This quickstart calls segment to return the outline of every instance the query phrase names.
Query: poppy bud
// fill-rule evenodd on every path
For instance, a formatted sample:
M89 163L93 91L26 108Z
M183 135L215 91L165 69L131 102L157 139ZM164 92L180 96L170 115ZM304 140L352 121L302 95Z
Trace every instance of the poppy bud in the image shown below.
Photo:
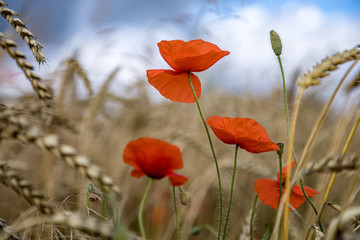
M203 226L196 226L192 228L190 232L190 235L195 236L200 234L203 228Z
M188 205L191 201L191 197L190 193L187 192L182 190L181 192L180 190L180 201L182 205Z
M282 52L282 45L281 40L278 34L273 30L271 30L270 33L270 37L272 48L276 56L280 56Z

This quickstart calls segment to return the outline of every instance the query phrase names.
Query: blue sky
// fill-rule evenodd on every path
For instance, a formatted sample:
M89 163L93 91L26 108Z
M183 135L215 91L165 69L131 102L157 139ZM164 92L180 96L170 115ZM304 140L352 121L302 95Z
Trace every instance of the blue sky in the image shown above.
M231 54L204 73L200 73L200 77L207 80L204 84L217 84L215 79L224 78L228 81L220 83L229 89L262 91L277 84L279 76L278 65L271 50L269 39L269 31L274 28L282 38L284 48L282 57L288 79L296 69L304 72L327 55L353 47L360 42L360 1L350 0L286 1L274 0L270 1L250 0L152 0L64 0L60 1L38 0L9 1L9 7L20 13L22 18L44 46L48 64L39 68L39 74L46 77L61 77L56 75L63 60L77 53L79 60L88 71L89 76L96 84L100 84L113 68L122 66L118 81L113 86L114 91L124 95L124 86L131 84L139 79L146 79L145 74L146 69L155 68L168 68L158 52L156 43L164 39L180 39L189 40L195 38L200 38L214 43ZM9 27L4 19L0 24L1 32ZM21 47L30 58L29 51L23 43ZM14 36L19 43L19 39Z

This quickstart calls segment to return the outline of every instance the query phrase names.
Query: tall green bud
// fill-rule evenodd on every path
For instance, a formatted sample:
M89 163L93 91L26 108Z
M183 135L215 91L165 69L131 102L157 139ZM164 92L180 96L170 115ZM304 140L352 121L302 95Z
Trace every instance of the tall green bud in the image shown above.
M275 55L280 56L282 52L282 45L281 40L278 34L273 30L271 30L270 33L270 37L272 48L275 54Z

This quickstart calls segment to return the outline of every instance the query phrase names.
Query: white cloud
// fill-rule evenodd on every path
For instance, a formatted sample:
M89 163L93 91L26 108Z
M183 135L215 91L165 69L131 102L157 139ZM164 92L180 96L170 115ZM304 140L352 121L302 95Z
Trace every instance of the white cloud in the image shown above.
M274 84L278 84L279 70L278 65L271 48L269 37L269 31L273 29L278 32L282 40L283 46L283 51L282 58L286 73L290 74L296 69L300 69L304 71L312 67L315 63L323 58L336 52L354 47L360 39L360 34L357 30L360 26L358 22L340 15L328 15L315 6L305 6L290 4L280 7L278 12L272 12L260 5L255 5L238 9L237 14L241 18L225 19L214 21L214 16L209 16L208 21L214 22L208 27L212 35L223 47L231 52L226 64L230 65L229 75L239 76L228 84L231 85L237 84L242 87L263 90Z
M200 37L216 44L223 49L232 53L220 61L212 68L203 73L199 74L201 78L209 79L213 78L212 84L218 83L233 89L248 89L258 91L266 90L270 87L280 83L279 79L280 75L277 60L272 51L269 38L269 32L272 28L280 34L283 44L283 53L282 57L287 77L296 69L304 71L326 56L352 47L359 43L360 35L358 22L343 15L331 15L314 6L305 6L293 4L284 4L275 12L268 9L261 5L253 5L236 9L237 18L221 18L213 12L205 15L202 21L203 33ZM115 28L110 31L101 33L86 29L58 48L54 55L48 57L51 61L50 73L64 59L71 56L75 50L78 50L80 61L88 71L90 77L98 86L116 66L120 66L122 69L114 86L114 91L124 95L123 87L134 82L139 79L145 79L146 69L155 68L169 68L158 52L156 43L164 39L183 39L189 30L163 23L162 27L132 25L127 27Z

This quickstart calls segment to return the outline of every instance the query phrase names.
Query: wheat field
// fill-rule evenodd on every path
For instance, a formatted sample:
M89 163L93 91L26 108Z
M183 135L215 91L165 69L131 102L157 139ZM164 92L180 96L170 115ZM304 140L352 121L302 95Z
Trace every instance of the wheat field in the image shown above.
M54 79L42 79L40 71L28 59L41 63L46 61L41 44L16 13L4 2L0 0L0 11L4 21L10 24L9 32L17 33L19 37L6 33L0 33L1 60L11 59L28 81L22 84L31 86L34 90L11 96L0 96L0 239L141 239L138 224L138 208L146 186L146 178L136 179L130 175L131 168L122 161L123 151L128 141L146 136L165 140L180 147L184 166L179 172L190 179L182 188L191 195L191 203L183 206L177 198L181 235L181 239L215 239L210 229L217 228L219 217L219 195L215 168L203 126L194 104L185 104L168 101L154 102L145 87L148 83L145 76L127 89L133 97L117 96L109 87L123 69L117 68L107 74L100 88L96 88L76 56L64 60L60 66L62 74ZM285 157L289 152L288 145L292 145L300 164L293 176L321 193L311 199L316 207L325 206L321 219L325 234L316 225L316 216L308 203L289 213L289 239L358 239L360 235L358 229L360 212L359 197L359 151L360 137L354 126L358 122L359 108L358 93L359 74L347 79L340 87L342 107L334 109L329 99L319 98L318 93L325 90L321 82L332 81L338 84L342 79L329 79L337 69L359 71L357 63L360 53L360 48L353 48L324 58L306 73L294 73L287 94L290 113L298 112L297 118L290 114L291 124L294 130L294 140L291 144L287 133L281 83L269 93L263 96L246 91L235 93L211 87L204 89L200 101L205 116L217 115L221 116L253 118L263 125L273 141L285 144ZM271 239L265 234L274 226L273 239L282 239L278 211L258 202L254 212L252 208L255 196L254 181L260 178L275 179L279 170L277 154L273 152L254 154L239 150L233 202L226 239L250 239L250 224L253 229L254 239ZM149 239L176 239L176 226L171 185L163 179L153 184L144 211L145 229ZM233 163L233 147L224 144L212 135L222 177L224 206L228 205ZM30 51L26 54L20 51L14 39L25 42ZM322 201L331 178L335 181L323 205ZM79 87L86 88L86 97L80 96ZM352 129L355 133L351 142L347 142ZM254 222L249 221L254 213ZM340 101L338 95L333 101Z

